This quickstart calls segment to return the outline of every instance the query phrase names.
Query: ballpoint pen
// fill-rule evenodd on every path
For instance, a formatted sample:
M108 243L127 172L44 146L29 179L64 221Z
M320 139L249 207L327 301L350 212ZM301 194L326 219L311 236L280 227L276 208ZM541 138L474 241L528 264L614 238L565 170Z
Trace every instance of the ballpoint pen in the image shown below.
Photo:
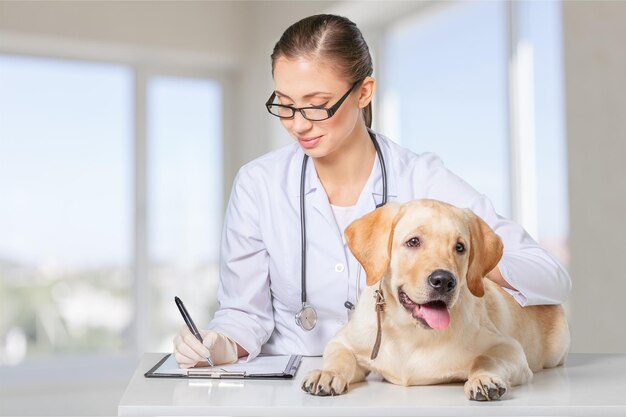
M182 301L179 297L175 296L175 302L186 324L193 335L202 343L203 341L202 337L186 309ZM208 362L210 366L214 366L212 359L209 352L209 355L203 355Z

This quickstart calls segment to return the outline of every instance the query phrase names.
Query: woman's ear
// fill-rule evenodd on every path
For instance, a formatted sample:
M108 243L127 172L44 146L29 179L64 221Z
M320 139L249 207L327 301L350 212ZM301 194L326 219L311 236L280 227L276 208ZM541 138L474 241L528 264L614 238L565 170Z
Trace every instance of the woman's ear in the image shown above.
M381 279L389 266L390 258L390 252L394 226L396 223L396 218L401 206L399 203L388 203L383 206L358 219L353 222L346 228L345 233L346 238L349 248L355 257L365 270L366 274L367 285L373 285Z
M359 98L359 108L365 108L371 101L373 97L374 91L375 93L376 82L374 78L367 76L362 82L359 91L360 91Z

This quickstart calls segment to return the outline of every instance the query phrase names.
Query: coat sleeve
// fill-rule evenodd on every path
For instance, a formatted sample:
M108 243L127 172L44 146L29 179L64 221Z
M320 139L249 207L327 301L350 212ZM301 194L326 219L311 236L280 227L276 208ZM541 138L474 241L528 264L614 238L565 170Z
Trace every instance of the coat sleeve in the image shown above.
M222 234L220 254L220 280L217 296L220 306L208 328L220 332L235 341L249 353L248 360L252 359L260 353L261 347L269 338L274 328L274 321L269 276L269 256L264 243L259 223L260 215L260 203L256 197L253 176L246 165L240 169L235 179L225 216Z
M427 177L426 197L441 200L459 207L470 209L479 216L501 237L504 247L504 253L498 266L504 278L516 291L506 289L522 306L546 304L561 304L565 302L571 289L571 280L569 274L556 258L542 247L518 224L497 214L490 200L445 167L439 158L433 154L425 154L421 156L426 162L426 171L419 174Z

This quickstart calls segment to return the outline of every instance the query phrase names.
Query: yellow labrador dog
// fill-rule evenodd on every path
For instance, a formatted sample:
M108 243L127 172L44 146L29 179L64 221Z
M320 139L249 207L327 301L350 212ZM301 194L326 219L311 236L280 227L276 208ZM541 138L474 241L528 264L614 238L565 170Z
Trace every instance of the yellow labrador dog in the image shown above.
M535 371L563 364L569 347L569 332L563 309L559 306L535 306L522 308L513 298L485 276L501 259L503 247L500 239L484 221L467 209L462 209L434 200L418 200L402 205L390 203L353 222L345 231L349 248L366 271L368 287L364 291L350 321L329 343L325 349L323 367L306 375L302 385L303 390L315 395L334 395L346 393L349 384L364 380L370 371L376 372L392 383L408 386L465 381L465 395L472 400L497 400L511 387L527 382Z

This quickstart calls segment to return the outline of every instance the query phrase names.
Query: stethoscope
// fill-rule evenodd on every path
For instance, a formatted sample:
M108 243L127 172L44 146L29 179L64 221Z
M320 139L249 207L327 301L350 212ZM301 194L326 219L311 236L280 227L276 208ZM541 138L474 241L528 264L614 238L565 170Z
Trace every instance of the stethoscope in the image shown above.
M300 207L301 229L301 294L302 308L295 316L296 324L306 331L310 331L315 327L317 319L317 314L315 309L311 306L307 304L306 285L306 236L305 213L305 201L304 194L305 176L308 158L308 154L303 156L300 184ZM382 152L376 139L374 133L368 130L368 132L376 150L379 160L382 174L383 190L383 195L381 203L376 205L376 209L386 204L388 196L387 187L387 177L385 164Z

